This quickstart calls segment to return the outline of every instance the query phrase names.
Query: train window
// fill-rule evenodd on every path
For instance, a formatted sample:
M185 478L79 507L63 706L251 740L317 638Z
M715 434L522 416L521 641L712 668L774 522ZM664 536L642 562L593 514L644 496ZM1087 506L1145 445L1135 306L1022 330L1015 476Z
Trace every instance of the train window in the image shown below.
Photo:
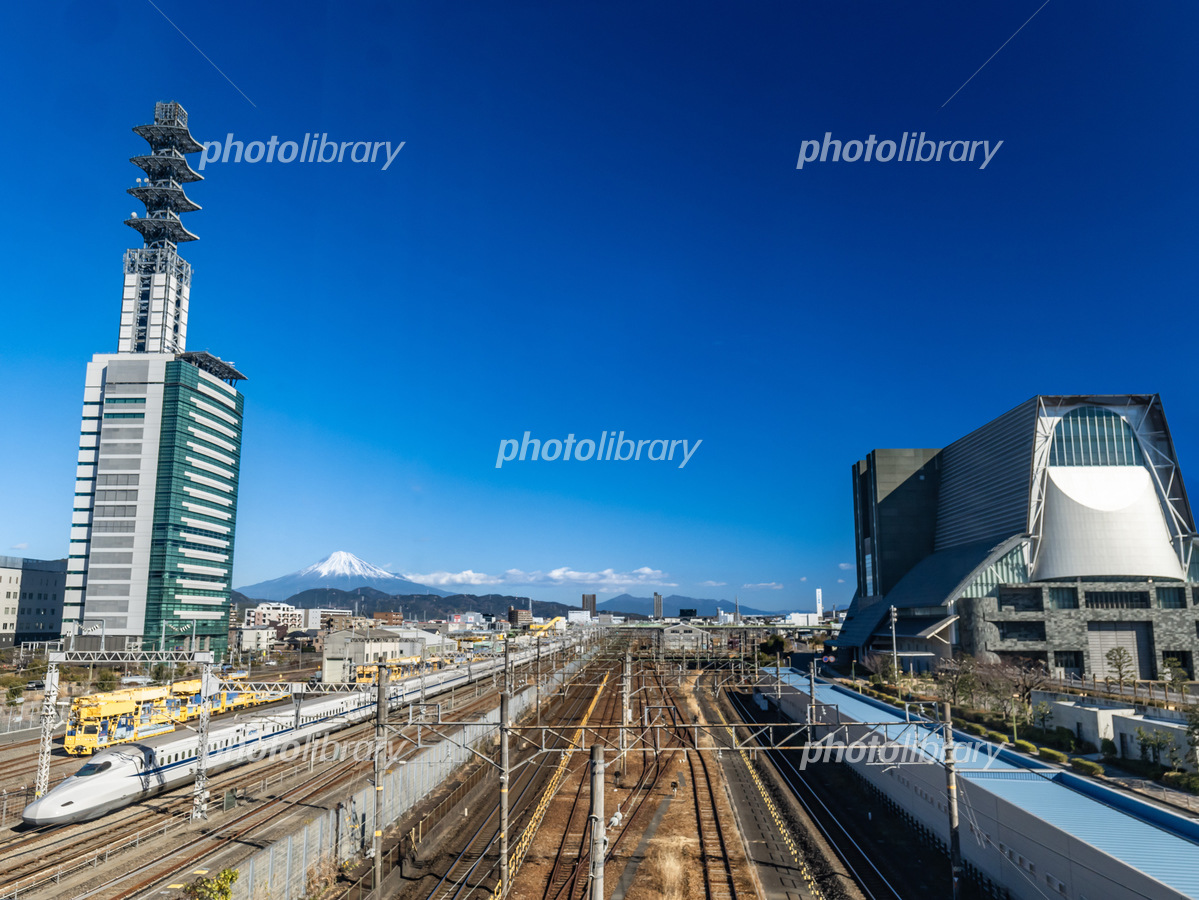
M87 777L101 773L111 768L113 763L106 761L98 764L94 763L85 764L76 774L77 777Z

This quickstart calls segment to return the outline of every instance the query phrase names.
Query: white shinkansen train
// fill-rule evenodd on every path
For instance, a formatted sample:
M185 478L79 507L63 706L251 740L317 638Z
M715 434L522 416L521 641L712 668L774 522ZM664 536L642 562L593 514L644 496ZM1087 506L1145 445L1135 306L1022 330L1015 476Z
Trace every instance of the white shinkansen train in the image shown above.
M79 770L23 809L23 822L33 825L56 825L90 820L167 790L194 781L197 764L197 735L189 730L113 746L92 756ZM233 721L214 721L209 728L207 770L211 773L264 757L273 750L312 739L373 717L376 707L375 689L366 685L362 690L326 695L301 703L297 728L295 708L244 715ZM473 680L489 677L504 666L502 657L471 664L444 669L425 676L424 691L426 697L438 695ZM413 677L389 684L389 706L395 707L421 699L420 678ZM533 657L532 650L511 654L514 666Z

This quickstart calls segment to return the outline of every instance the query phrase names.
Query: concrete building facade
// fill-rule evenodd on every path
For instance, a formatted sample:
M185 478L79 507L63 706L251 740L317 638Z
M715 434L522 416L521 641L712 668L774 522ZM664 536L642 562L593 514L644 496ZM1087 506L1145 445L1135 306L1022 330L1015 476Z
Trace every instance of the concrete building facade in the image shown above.
M65 587L67 560L45 560L0 556L0 648L16 646L24 642L53 640L60 635Z
M340 630L332 632L325 638L323 651L322 678L324 682L345 682L354 681L356 666L404 656L401 637L391 632L380 629L371 628L359 630Z
M832 641L841 653L860 659L892 650L890 607L896 607L895 640L904 669L926 670L956 651L985 658L1039 662L1056 674L1105 677L1109 673L1108 653L1114 646L1128 649L1140 678L1156 678L1172 657L1193 675L1198 645L1194 520L1160 399L1157 395L1037 396L943 449L875 450L852 467L858 588L840 634Z

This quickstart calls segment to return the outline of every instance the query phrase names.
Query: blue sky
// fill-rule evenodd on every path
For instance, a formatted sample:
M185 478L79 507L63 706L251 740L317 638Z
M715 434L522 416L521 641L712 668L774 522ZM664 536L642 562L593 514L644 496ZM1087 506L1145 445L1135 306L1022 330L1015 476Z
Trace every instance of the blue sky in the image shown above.
M1186 474L1199 455L1193 356L1196 209L1196 5L1051 2L946 106L941 105L1041 4L927 4L435 3L263 6L156 2L195 47L148 2L6 8L0 67L10 88L0 162L7 175L0 239L5 286L2 408L9 438L0 444L0 553L52 558L66 553L84 362L116 347L122 252L139 238L123 225L142 141L129 129L151 119L155 100L182 102L198 140L297 140L315 131L337 141L406 142L393 164L212 163L188 193L205 208L184 219L201 240L182 249L195 267L188 344L236 362L248 377L235 584L276 577L340 549L437 584L576 602L581 591L740 596L747 605L810 608L818 585L830 605L852 597L850 464L876 446L942 446L1036 393L1161 392ZM543 440L624 430L631 439L703 440L690 462L517 462L494 468L500 442L529 432ZM991 163L815 163L795 169L802 143L830 132L839 139L1003 140Z

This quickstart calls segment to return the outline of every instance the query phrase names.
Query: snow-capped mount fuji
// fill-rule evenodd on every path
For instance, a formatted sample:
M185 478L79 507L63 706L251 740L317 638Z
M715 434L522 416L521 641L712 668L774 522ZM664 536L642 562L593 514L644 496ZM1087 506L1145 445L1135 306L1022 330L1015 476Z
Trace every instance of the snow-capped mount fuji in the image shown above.
M283 601L303 591L315 588L334 588L349 591L362 587L369 587L391 594L428 594L440 596L450 596L447 592L410 581L371 564L346 551L336 551L323 560L282 577L236 589L249 598L273 601Z

